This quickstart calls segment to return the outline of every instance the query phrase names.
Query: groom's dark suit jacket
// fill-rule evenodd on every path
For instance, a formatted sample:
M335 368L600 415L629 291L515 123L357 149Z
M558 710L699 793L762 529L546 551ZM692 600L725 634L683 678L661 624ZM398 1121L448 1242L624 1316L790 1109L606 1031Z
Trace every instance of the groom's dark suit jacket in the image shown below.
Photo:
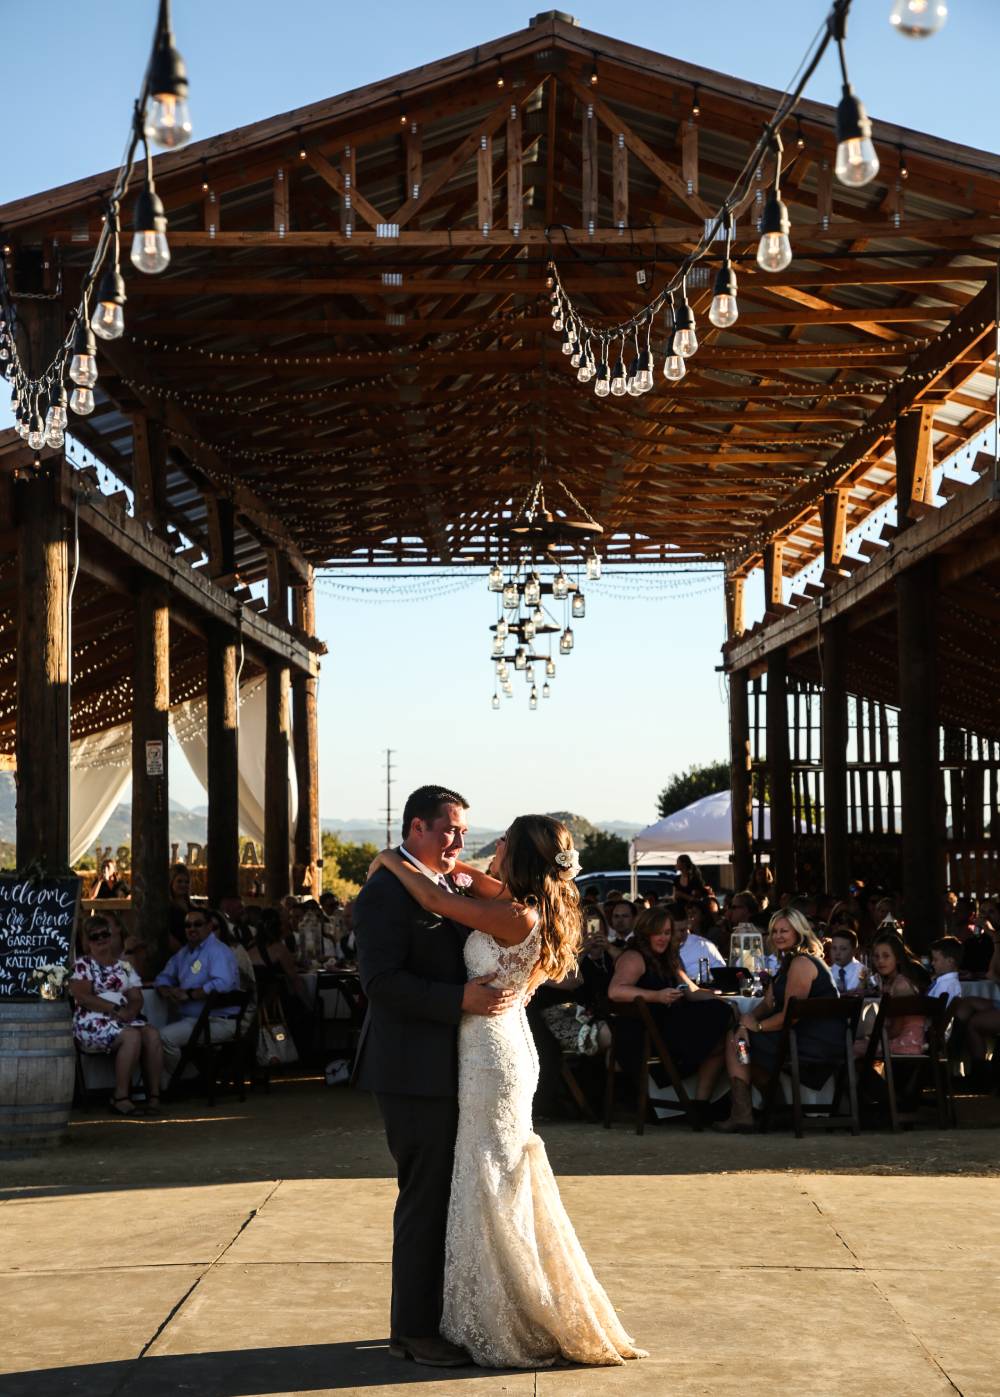
M424 1096L449 1096L457 1094L457 1034L466 976L463 953L466 930L423 910L393 873L380 868L367 882L356 900L353 915L361 983L370 1004L359 1042L354 1074L354 1084L372 1092Z

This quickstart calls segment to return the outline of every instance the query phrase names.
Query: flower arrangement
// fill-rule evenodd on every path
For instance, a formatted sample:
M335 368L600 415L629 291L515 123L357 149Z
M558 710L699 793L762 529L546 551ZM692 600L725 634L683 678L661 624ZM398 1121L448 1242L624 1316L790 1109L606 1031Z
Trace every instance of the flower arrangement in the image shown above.
M63 996L70 969L65 964L45 964L35 968L31 975L33 979L40 982L40 998L50 1001L59 1001Z

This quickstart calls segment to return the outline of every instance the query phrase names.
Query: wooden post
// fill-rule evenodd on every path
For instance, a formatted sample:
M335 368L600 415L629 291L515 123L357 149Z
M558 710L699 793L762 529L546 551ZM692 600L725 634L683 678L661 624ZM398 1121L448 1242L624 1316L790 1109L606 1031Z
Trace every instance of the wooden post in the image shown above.
M582 119L582 167L581 182L582 204L582 221L584 229L592 226L596 228L598 215L598 172L597 119L589 103L584 109Z
M290 739L290 673L288 665L278 660L270 660L266 676L265 812L265 882L267 899L274 904L289 893L290 887L290 841L288 784Z
M284 624L288 623L288 591L289 569L287 555L278 549L270 547L267 551L267 612L269 619L277 620Z
M132 896L136 922L150 948L152 961L157 969L166 958L169 917L169 844L168 719L170 696L169 650L169 611L165 584L145 578L138 584L134 621L132 748Z
M59 501L59 484L64 460L52 457L31 479L15 485L15 515L18 527L16 788L16 860L19 871L41 862L50 874L69 869L70 638L69 563L66 516ZM65 330L61 301L22 299L18 306L17 339L22 360L34 376L40 376L59 350ZM33 290L51 290L45 280Z
M520 113L516 105L512 105L507 119L506 132L507 215L507 228L519 232L524 227L523 184L523 158Z
M61 456L46 463L35 477L14 486L18 524L18 579L16 771L16 861L19 871L39 862L50 873L65 872L69 865L69 753L70 729L69 658L69 566L65 515L59 503L57 484L62 465Z
M166 523L166 446L159 423L151 421L142 413L137 413L132 417L133 437L133 481L135 504L135 518L155 532L163 534Z
M629 224L629 153L622 133L615 133L612 137L612 186L613 220L614 226L623 231Z
M223 899L239 897L238 747L237 634L229 627L213 621L208 633L207 706L207 761L208 807L207 834L208 896L211 905L217 908Z
M479 231L486 237L493 229L493 177L492 136L483 133L480 138L477 166L477 215Z
M838 568L845 551L845 544L847 513L850 491L845 488L824 493L821 514L824 545L824 566L833 569Z
M232 501L207 491L204 496L209 544L209 574L211 578L231 577L236 573L234 523L235 513Z
M741 576L728 576L725 582L725 598L726 608L727 638L731 639L743 633L745 626L744 597L745 587L745 579Z
M729 704L731 771L731 811L734 877L735 887L740 891L749 885L752 867L752 799L748 693L748 672L744 669L731 671L729 678Z
M821 734L823 773L823 808L825 887L834 896L846 896L849 874L847 815L847 743L848 735L846 677L846 636L844 618L838 618L823 625L821 635L823 688L821 714Z
M771 860L774 873L776 894L794 891L795 877L793 814L787 704L787 653L783 647L769 655L767 673L766 729L766 752L770 791Z
M306 891L318 898L321 891L321 839L319 797L318 711L318 679L314 676L296 670L292 680L292 728L298 799L295 839L294 884L297 891ZM295 626L310 635L315 633L315 600L312 582L293 588L293 621Z
M898 655L900 704L899 731L902 890L904 902L907 940L914 949L925 953L939 932L941 900L943 893L943 805L939 747L937 649L936 569L931 559L899 572L896 581Z
M782 606L783 602L783 561L785 546L785 539L773 539L764 549L764 600L765 612L774 605Z
M927 405L913 411L903 413L895 422L895 444L897 499L897 526L901 531L915 521L909 513L913 503L928 503L933 495L933 441L932 437L934 405Z

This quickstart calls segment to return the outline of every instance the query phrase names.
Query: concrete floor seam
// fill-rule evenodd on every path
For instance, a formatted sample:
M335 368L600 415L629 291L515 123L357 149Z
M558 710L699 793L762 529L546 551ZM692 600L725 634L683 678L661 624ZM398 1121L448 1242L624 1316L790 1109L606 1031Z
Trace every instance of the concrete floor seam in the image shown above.
M886 1293L881 1288L875 1276L867 1275L868 1280L872 1287L896 1318L905 1332L917 1345L924 1354L928 1362L938 1371L958 1397L963 1397L962 1391L952 1379L942 1364L924 1342L920 1336L912 1327Z

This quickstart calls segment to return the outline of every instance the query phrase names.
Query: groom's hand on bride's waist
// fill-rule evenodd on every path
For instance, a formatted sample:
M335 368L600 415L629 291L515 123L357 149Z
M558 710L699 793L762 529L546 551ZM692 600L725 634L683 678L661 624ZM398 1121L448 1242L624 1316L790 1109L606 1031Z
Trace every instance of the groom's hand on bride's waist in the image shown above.
M492 975L488 974L472 980L467 983L464 990L461 1008L464 1013L492 1016L506 1012L513 1007L517 1000L517 992L512 989L501 989L491 985Z

